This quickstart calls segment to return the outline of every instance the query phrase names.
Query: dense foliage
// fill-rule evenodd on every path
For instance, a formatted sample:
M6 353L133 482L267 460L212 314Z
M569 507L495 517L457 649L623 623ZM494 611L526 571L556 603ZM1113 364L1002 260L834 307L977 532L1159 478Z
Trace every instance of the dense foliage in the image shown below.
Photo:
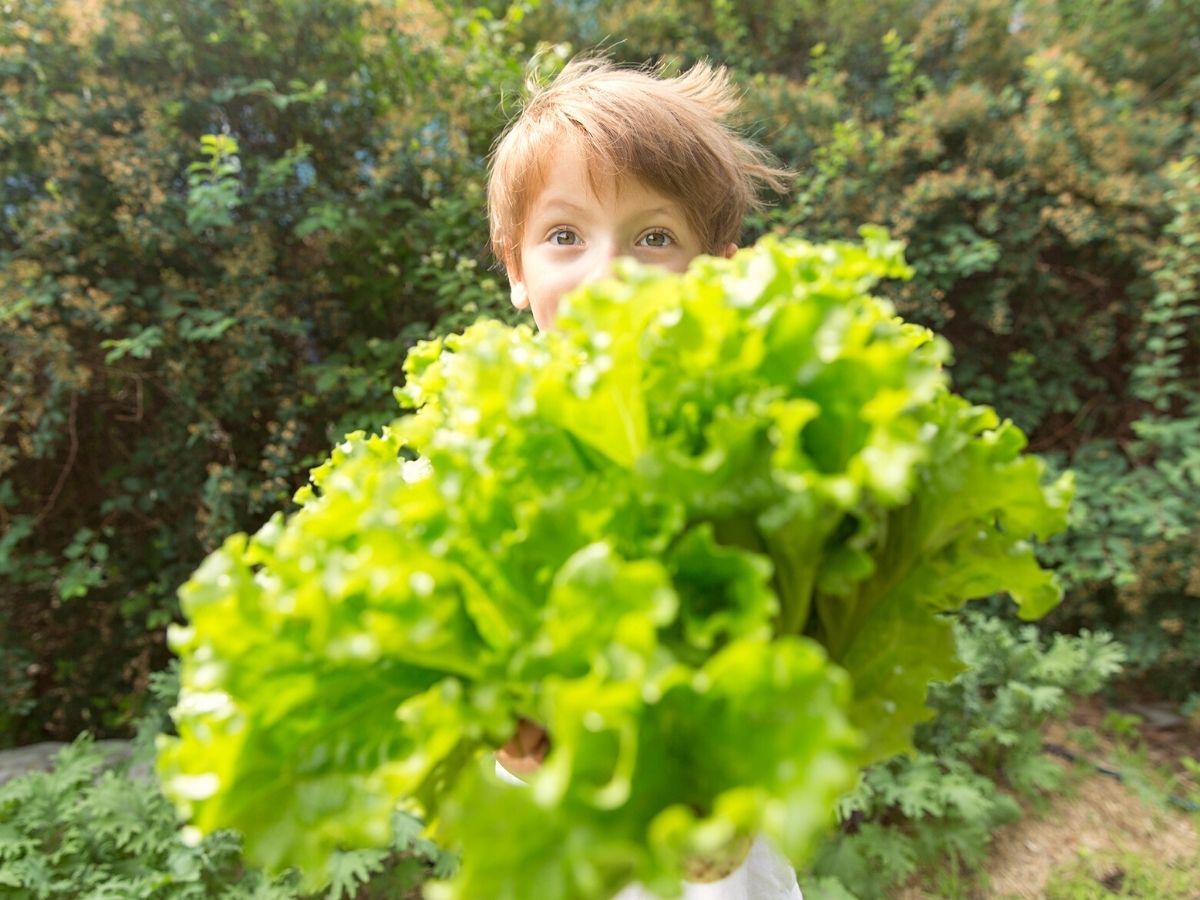
M419 897L419 886L430 877L452 872L458 860L420 836L421 823L399 811L394 815L391 846L342 852L331 861L329 881L317 894L303 890L297 871L269 877L244 862L240 836L230 831L214 832L198 842L183 842L174 808L163 795L154 771L156 736L170 726L168 711L179 697L177 666L152 674L148 691L150 698L127 754L101 751L87 732L56 754L50 772L31 772L0 785L0 895L26 898L95 897L131 898L152 897L164 900L301 900L395 900Z
M350 428L382 424L406 349L442 318L447 328L500 299L498 279L485 273L482 160L503 119L497 96L519 84L521 63L503 39L509 24L463 8L334 0L320 3L126 0L89 4L34 0L3 6L0 31L0 441L0 743L75 734L82 726L110 732L129 722L149 673L166 662L163 628L175 613L174 591L201 557L235 529L256 525L286 503L311 466Z
M762 833L799 865L860 766L908 750L931 681L949 681L960 668L946 612L993 592L1009 591L1024 618L1037 618L1059 601L1058 582L1037 563L1031 543L1065 527L1071 475L1048 481L1017 427L947 391L945 343L866 292L882 277L907 274L896 243L868 230L865 246L763 240L729 260L700 257L683 276L627 265L618 278L568 296L548 334L486 322L411 351L402 398L418 410L372 437L354 436L317 470L295 516L274 518L253 537L233 535L181 590L187 622L171 641L183 662L177 738L162 741L163 785L200 832L231 826L243 834L251 857L273 869L295 864L320 877L332 849L385 843L396 803L415 809L465 860L444 897L608 897L634 879L670 896L689 861ZM525 791L478 772L524 718L546 724L551 752Z
M420 824L397 812L391 848L341 852L332 859L328 883L315 893L303 890L297 871L271 877L245 864L238 835L230 831L215 832L196 844L182 842L174 810L147 770L152 761L153 745L140 742L131 760L113 767L86 733L55 756L53 772L34 772L0 786L0 895L45 900L65 897L160 898L164 900L344 900L391 900L417 896L417 888L430 877L451 871L456 861L420 837Z
M0 11L0 643L0 744L129 728L149 673L164 662L163 625L176 614L175 587L230 532L255 528L302 483L305 469L348 429L383 424L404 353L415 339L505 307L502 279L488 270L481 205L485 152L517 98L525 67L551 73L567 50L605 42L623 60L716 58L733 66L753 131L797 172L796 189L753 223L753 229L846 239L865 221L880 222L908 243L916 277L889 290L904 315L942 331L956 347L958 389L974 400L997 403L1029 433L1034 447L1081 473L1072 537L1051 548L1050 558L1074 593L1052 622L1071 629L1102 620L1126 638L1134 667L1182 698L1200 685L1197 437L1200 433L1197 283L1200 252L1197 115L1200 110L1200 17L1189 0L884 1L871 3L542 0L528 3L224 0L23 0Z

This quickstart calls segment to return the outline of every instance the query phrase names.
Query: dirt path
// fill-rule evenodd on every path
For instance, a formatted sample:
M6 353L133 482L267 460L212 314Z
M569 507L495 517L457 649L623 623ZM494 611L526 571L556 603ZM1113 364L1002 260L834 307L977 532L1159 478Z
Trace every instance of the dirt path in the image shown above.
M1130 854L1170 867L1193 867L1200 875L1200 836L1190 816L1154 805L1117 780L1095 773L1077 785L1070 795L1057 797L1044 815L1031 814L996 833L986 870L986 892L982 896L996 898L1041 898L1053 870L1071 866L1083 853L1101 861ZM1098 877L1098 886L1120 880L1122 876L1119 866L1111 865ZM1200 883L1195 896L1200 897Z
M1078 755L1082 759L1127 773L1126 782L1061 761L1070 787L1052 797L1043 813L1027 807L1026 817L996 832L983 876L962 900L1012 900L1016 898L1043 898L1053 873L1077 866L1083 857L1095 864L1087 896L1101 897L1117 895L1125 875L1118 861L1121 857L1145 860L1160 871L1193 873L1194 894L1186 887L1183 893L1139 894L1153 900L1161 896L1200 898L1200 814L1188 814L1164 803L1165 794L1200 797L1200 782L1178 763L1182 755L1200 759L1200 728L1185 723L1157 729L1142 723L1138 740L1130 739L1125 746L1139 749L1122 753L1119 741L1106 735L1102 725L1106 711L1099 701L1087 701L1078 707L1068 722L1051 725L1045 739ZM910 885L893 900L924 900L935 895ZM1156 782L1154 797L1136 789L1138 782ZM1084 729L1090 737L1085 747L1077 739ZM1173 785L1163 775L1179 779Z

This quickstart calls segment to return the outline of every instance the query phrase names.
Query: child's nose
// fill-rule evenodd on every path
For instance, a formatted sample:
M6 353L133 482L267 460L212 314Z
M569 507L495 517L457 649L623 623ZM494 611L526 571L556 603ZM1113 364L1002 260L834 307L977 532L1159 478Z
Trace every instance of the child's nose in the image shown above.
M586 284L606 277L611 274L614 260L621 255L619 244L613 242L611 245L597 249L592 263L584 280Z

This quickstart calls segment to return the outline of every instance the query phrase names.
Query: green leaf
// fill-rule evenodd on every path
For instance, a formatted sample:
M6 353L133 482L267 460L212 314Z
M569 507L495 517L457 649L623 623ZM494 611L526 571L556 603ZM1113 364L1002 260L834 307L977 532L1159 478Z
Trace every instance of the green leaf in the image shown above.
M355 850L336 853L331 859L330 872L330 882L327 896L329 900L339 900L343 897L352 898L357 896L361 885L366 884L373 874L382 871L389 853L382 850Z
M684 670L666 671L646 686L605 683L594 677L585 683L555 683L552 753L526 789L503 785L485 770L475 773L444 810L443 833L463 846L463 867L456 878L435 895L439 897L607 896L634 879L667 892L677 885L684 859L717 854L739 838L763 832L791 859L805 858L816 836L829 824L834 799L854 781L855 736L838 711L845 703L847 683L811 641L790 639L767 643L749 639L729 644L692 676ZM622 732L636 731L636 756L625 774L630 786L614 796L608 791L622 766ZM524 838L495 847L497 816ZM750 743L743 739L750 732L761 738Z

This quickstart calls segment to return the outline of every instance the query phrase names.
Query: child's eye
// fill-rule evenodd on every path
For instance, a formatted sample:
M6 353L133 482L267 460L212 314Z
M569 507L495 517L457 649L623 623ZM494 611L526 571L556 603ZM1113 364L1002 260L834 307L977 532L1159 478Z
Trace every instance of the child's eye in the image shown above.
M653 248L663 248L671 246L675 243L674 237L668 232L661 230L655 230L646 233L639 239L639 243L645 246Z
M572 231L567 229L557 229L549 235L549 242L557 246L572 246L578 243L579 239L578 235Z

